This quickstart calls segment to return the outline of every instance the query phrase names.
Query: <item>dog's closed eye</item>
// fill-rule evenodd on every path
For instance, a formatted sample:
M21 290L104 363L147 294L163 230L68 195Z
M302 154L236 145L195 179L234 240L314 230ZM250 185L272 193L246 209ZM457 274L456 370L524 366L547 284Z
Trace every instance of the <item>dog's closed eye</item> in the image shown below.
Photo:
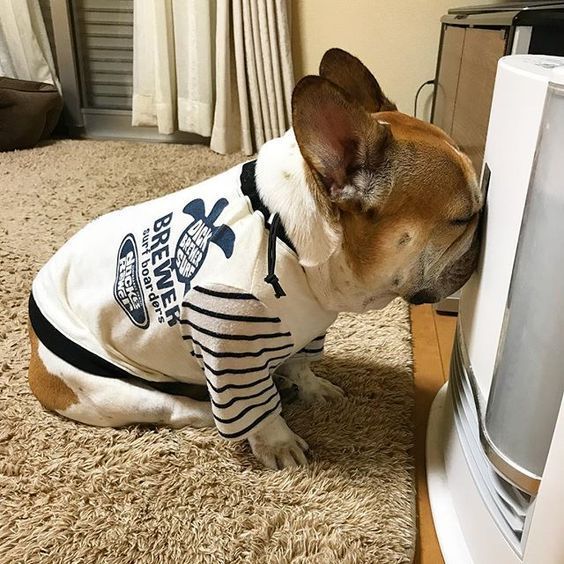
M449 222L451 225L460 226L466 225L472 222L473 219L475 218L476 214L471 214L473 215L461 218L458 218L450 220Z

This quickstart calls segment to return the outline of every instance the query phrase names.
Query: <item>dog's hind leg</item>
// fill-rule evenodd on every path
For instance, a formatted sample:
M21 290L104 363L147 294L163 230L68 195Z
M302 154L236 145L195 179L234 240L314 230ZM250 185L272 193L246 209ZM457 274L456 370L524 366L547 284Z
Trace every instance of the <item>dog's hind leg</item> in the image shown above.
M32 348L29 370L29 383L33 393L44 407L71 419L91 425L110 427L118 427L130 424L161 424L178 428L186 426L197 427L213 426L213 418L209 402L163 393L159 391L122 380L97 376L79 370L53 354L40 342L31 329L30 336Z

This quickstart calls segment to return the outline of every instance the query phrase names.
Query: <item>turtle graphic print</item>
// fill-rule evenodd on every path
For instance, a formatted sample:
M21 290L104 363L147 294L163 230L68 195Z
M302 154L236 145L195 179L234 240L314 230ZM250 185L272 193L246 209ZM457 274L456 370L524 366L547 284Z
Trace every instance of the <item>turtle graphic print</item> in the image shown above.
M208 215L206 211L206 205L203 199L197 198L180 208L182 212L170 211L154 220L144 229L139 239L141 243L141 251L137 249L136 239L133 233L126 234L117 252L117 263L114 281L114 298L133 324L142 329L147 329L150 324L148 309L152 309L159 324L166 322L170 328L177 323L180 310L177 300L190 290L192 281L197 274L205 260L211 243L220 248L227 260L233 255L235 239L235 234L231 227L217 222L219 217L228 204L227 198L221 198L214 203ZM187 224L176 241L171 237L174 216L181 229ZM174 275L179 283L184 288L177 288L174 281ZM183 213L191 217L189 221Z
M196 276L206 257L211 242L217 245L223 252L226 258L230 258L233 252L235 237L233 230L227 225L216 225L219 216L228 204L228 200L224 198L219 199L214 205L210 213L206 215L205 202L199 198L190 202L184 207L183 212L191 216L193 220L179 237L174 257L174 264L178 280L185 284L185 294L190 288L191 280Z

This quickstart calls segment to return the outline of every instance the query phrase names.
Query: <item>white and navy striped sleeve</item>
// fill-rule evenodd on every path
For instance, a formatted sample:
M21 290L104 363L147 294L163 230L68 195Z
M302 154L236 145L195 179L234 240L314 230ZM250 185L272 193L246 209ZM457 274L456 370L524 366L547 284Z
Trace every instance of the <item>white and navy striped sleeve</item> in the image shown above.
M324 349L325 334L319 336L314 339L307 345L295 353L292 358L301 359L305 358L305 359L313 361L321 359L323 355Z
M196 357L205 375L210 396L216 426L221 436L228 439L244 439L272 416L281 412L280 398L271 374L278 365L291 356L293 346L291 333L287 330L279 317L272 315L264 305L253 295L228 286L215 285L195 286L184 297L181 319L183 338L189 345L190 354Z

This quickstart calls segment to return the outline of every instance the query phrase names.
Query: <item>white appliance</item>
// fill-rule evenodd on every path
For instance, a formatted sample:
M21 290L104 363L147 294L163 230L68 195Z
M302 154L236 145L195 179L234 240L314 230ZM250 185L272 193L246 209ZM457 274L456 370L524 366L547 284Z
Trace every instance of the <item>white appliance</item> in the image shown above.
M427 433L427 466L429 495L438 538L446 564L564 564L564 276L564 58L543 56L517 55L502 58L498 65L482 175L482 189L487 195L482 227L483 235L481 258L477 270L463 290L449 381L434 400Z

